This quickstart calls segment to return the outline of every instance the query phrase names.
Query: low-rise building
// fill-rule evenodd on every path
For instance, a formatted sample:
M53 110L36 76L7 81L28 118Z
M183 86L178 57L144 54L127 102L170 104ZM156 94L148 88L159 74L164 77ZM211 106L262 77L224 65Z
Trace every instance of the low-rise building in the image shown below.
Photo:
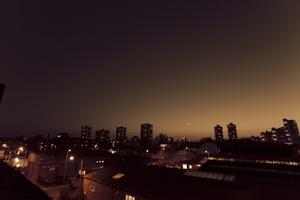
M249 200L271 199L275 200L280 199L296 199L300 194L299 188L300 182L296 179L291 179L289 174L274 173L278 176L271 176L259 174L253 177L253 174L228 172L221 168L218 170L211 168L217 163L213 163L208 167L197 170L171 169L167 168L144 166L136 166L108 167L89 174L84 177L84 192L87 200L137 200L168 199L177 200L187 199L191 200L196 199L205 199L218 200L222 199Z
M49 183L55 180L57 178L55 177L63 176L63 163L61 163L54 157L56 156L43 155L35 153L30 153L28 159L27 176L31 179L35 181L43 180L45 182L49 182Z

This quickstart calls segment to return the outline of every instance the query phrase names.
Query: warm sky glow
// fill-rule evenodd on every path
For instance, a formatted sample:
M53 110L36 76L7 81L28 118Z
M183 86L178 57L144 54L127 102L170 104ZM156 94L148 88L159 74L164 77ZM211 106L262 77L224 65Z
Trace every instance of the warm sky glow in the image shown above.
M199 138L203 136L213 136L213 126L219 124L225 127L228 122L235 122L241 136L248 136L281 124L284 117L300 120L300 78L300 41L299 4L288 1L230 1L213 0L183 5L173 2L159 4L121 1L117 4L86 4L81 1L73 1L69 3L37 3L32 5L24 1L8 6L3 12L7 17L3 18L6 29L0 34L4 42L1 48L5 59L1 59L0 80L8 85L0 109L0 135L12 135L46 133L55 134L63 130L78 136L82 124L89 124L95 129L107 128L114 132L116 126L127 126L130 134L137 134L140 124L144 122L153 123L155 133L163 132L174 137L185 136L192 138Z

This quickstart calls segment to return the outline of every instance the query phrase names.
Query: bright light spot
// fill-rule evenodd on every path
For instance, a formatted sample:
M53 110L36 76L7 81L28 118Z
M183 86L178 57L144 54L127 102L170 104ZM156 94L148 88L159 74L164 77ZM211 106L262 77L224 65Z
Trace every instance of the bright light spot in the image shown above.
M71 149L69 149L68 152L71 152Z
M128 194L125 195L125 200L135 200L135 197Z
M19 158L16 157L14 160L16 163L19 162Z
M75 159L75 157L74 156L70 156L69 160L71 161Z
M109 148L109 152L112 154L116 154L118 152L116 150L110 149Z
M3 144L2 146L3 148L7 148L8 147L7 144Z
M18 150L22 152L24 151L24 147L19 147L19 149Z
M183 164L182 167L184 169L188 169L188 165L187 164Z
M17 164L16 167L19 168L20 166L20 164Z
M149 150L147 148L146 153L149 153Z
M78 174L84 176L82 175L86 175L86 170L80 170L79 169Z
M112 175L112 179L118 180L119 179L123 177L124 176L126 175L122 173L119 173L115 174L113 177Z

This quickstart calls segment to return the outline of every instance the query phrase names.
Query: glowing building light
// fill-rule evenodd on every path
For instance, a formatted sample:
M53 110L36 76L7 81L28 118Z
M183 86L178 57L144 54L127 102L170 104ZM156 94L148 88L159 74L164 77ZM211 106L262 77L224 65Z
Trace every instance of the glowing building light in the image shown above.
M112 175L112 179L117 180L125 176L126 175L122 173L119 173L115 174L113 177Z

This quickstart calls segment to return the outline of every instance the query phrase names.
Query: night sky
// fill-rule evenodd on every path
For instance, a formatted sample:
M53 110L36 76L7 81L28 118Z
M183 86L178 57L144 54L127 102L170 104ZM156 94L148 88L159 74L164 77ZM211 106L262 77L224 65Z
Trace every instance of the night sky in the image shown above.
M296 1L256 0L200 0L189 3L185 1L97 1L93 3L85 1L28 1L20 0L1 5L1 42L0 81L7 85L4 97L0 106L0 136L34 135L40 133L45 134L50 133L54 135L62 131L78 136L82 125L87 124L92 126L93 130L104 128L114 131L116 126L122 125L128 127L129 135L138 134L140 124L146 122L153 123L155 134L163 132L174 137L186 136L192 139L213 135L213 126L217 124L225 125L230 122L237 123L239 136L249 136L281 124L281 120L285 117L300 120L300 66L300 4Z

